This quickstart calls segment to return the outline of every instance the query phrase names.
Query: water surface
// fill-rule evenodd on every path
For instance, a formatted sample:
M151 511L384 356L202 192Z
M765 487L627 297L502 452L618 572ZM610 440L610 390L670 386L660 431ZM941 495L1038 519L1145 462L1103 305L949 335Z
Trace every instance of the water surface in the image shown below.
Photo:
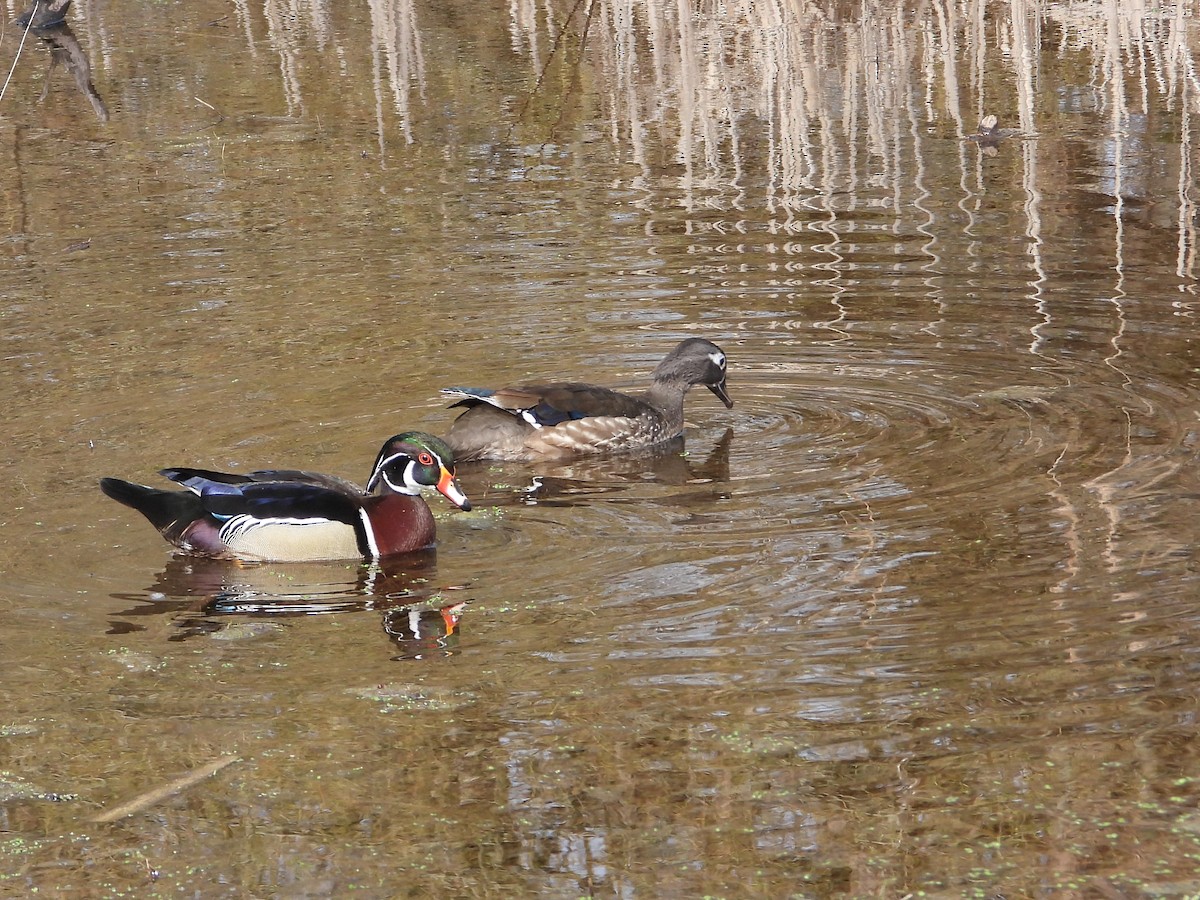
M1188 896L1200 891L1197 803L1197 422L1194 5L907 3L612 4L456 3L103 5L75 0L68 33L90 66L92 93L31 33L0 106L3 380L8 505L0 520L5 715L0 722L0 886L15 895L392 896ZM176 558L148 525L95 489L104 474L152 482L163 465L303 467L363 480L380 442L399 430L449 426L439 387L564 376L635 389L676 341L695 334L717 341L730 357L731 411L702 390L689 398L686 442L655 453L559 464L463 467L471 514L440 503L437 551L380 565L244 566ZM23 32L9 21L0 55L10 65ZM1000 133L976 133L991 113Z

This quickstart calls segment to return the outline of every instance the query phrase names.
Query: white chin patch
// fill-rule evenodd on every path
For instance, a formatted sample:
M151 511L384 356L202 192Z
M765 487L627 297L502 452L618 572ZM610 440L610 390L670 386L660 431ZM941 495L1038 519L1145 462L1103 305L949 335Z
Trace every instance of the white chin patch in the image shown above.
M714 364L723 369L726 364L726 358L724 354L719 352L715 352L708 355Z
M382 479L389 487L393 491L397 493L408 494L417 492L415 486L405 483L398 485L393 482L386 472L381 473Z

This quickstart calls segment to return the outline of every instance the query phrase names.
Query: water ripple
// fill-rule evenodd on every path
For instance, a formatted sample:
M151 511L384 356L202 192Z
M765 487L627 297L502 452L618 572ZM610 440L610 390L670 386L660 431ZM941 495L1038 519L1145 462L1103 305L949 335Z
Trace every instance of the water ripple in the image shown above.
M973 348L948 353L943 336L938 353L926 359L835 348L777 346L730 374L735 407L726 413L698 392L689 398L687 450L520 468L529 489L493 492L508 526L523 536L521 551L564 560L560 574L609 572L585 588L589 611L569 616L572 642L555 654L559 661L588 665L601 645L628 670L630 684L728 684L730 650L745 663L736 678L771 686L780 654L797 661L795 676L813 689L811 715L856 718L873 702L909 707L928 701L922 684L948 677L970 659L991 659L990 666L1034 664L1050 641L1061 641L1063 657L1117 659L1139 646L1122 622L1146 599L1133 595L1101 614L1113 627L1086 626L1080 598L1094 596L1096 580L1151 564L1156 572L1180 568L1187 556L1170 535L1174 513L1162 511L1164 490L1179 488L1196 440L1183 391L1149 378L1138 384L1108 365L1029 367L1027 380L1014 384L1011 354ZM501 594L516 580L534 604L559 602L563 591L534 570L505 576L502 549L488 578ZM972 598L1008 595L1009 605L974 608ZM1013 643L1032 630L1045 636L1040 642ZM589 618L604 608L603 625Z

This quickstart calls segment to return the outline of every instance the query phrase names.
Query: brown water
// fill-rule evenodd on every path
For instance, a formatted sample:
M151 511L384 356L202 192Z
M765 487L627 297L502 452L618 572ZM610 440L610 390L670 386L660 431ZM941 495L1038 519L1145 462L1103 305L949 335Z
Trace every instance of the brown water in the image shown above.
M493 897L1193 896L1200 892L1200 613L1197 570L1196 121L1199 11L1190 1L1140 15L1134 4L728 3L682 18L677 4L424 2L177 5L75 2L68 20L96 90L91 99L31 34L0 106L0 302L6 459L0 549L4 714L0 719L0 889L6 895ZM636 387L669 347L701 334L728 351L733 411L701 390L689 398L686 450L552 466L477 467L461 473L477 511L459 514L440 501L437 554L386 565L240 566L173 558L151 527L95 489L103 474L153 482L160 466L303 466L363 480L381 440L405 428L446 429L438 387L563 376ZM997 145L968 139L987 112L1006 130ZM9 21L0 50L7 72L22 33Z

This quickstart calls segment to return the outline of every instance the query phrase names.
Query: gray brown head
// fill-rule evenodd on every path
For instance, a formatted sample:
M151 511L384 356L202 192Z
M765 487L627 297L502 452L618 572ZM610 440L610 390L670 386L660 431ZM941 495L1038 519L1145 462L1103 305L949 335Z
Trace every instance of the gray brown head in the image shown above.
M730 409L733 405L726 388L727 361L725 353L715 344L703 338L687 338L662 360L651 377L655 385L669 385L684 391L696 384L704 385Z

